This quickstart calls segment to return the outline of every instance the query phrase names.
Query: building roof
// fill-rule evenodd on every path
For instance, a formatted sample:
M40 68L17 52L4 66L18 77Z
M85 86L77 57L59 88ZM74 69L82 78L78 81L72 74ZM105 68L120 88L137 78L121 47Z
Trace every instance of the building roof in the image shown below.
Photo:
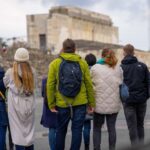
M106 43L93 41L85 40L75 40L76 46L77 49L85 51L88 50L98 50L106 48L116 49L121 48L123 48L123 45L116 44Z
M110 17L106 15L98 13L83 9L77 7L65 6L55 6L57 7L52 7L49 12L50 12L50 15L49 16L51 16L51 14L57 13L60 14L67 15L73 18L76 18L88 21L93 22L100 24L109 25L107 26L112 26L112 21Z

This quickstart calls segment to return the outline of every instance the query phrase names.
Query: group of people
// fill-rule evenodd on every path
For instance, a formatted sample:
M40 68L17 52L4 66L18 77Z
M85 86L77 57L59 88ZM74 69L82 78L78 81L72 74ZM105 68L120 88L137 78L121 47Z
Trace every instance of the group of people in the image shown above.
M101 59L97 60L93 54L86 55L85 60L75 53L76 49L76 45L72 39L66 39L63 43L62 49L59 57L54 60L50 63L47 77L42 80L43 111L42 114L41 123L44 127L49 128L49 144L51 150L65 150L65 141L68 125L71 119L72 124L71 125L72 137L70 150L80 150L82 135L83 134L85 146L85 150L90 150L90 140L91 120L93 120L93 150L101 150L101 131L106 119L106 123L109 136L109 150L115 150L116 146L116 122L119 111L123 106L129 132L130 139L133 146L140 142L144 144L144 119L146 111L146 105L147 101L150 96L150 80L148 68L144 63L138 61L138 60L134 55L134 47L130 44L125 45L123 48L124 57L120 64L119 64L114 51L108 48L103 49L102 52ZM13 68L8 69L5 74L3 67L0 68L0 150L6 150L6 131L9 124L12 142L17 150L34 150L34 140L35 126L34 122L35 114L35 105L36 97L35 93L36 87L36 77L34 68L32 68L29 62L29 51L23 48L18 48L14 56ZM127 86L129 94L126 100L121 99L120 94L120 85L124 83ZM6 108L6 100L8 104Z

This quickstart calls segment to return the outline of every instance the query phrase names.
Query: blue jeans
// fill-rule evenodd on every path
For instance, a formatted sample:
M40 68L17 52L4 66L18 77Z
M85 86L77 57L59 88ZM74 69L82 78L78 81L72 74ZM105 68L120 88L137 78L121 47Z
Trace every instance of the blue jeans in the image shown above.
M56 129L54 128L49 128L49 142L50 148L51 150L55 150L56 148Z
M16 150L34 150L34 145L33 145L26 147L26 146L14 145L16 146Z
M70 150L80 150L81 143L82 137L82 130L85 118L86 112L86 105L82 105L78 106L75 106L72 108L73 114L71 119L71 112L70 108L62 108L58 107L57 125L56 138L56 150L64 150L65 148L65 139L67 131L68 124L70 120L72 120L72 124L71 128L72 132L72 137L71 146Z
M84 144L87 145L91 144L90 143L90 136L91 124L91 120L86 120L84 121L83 130Z

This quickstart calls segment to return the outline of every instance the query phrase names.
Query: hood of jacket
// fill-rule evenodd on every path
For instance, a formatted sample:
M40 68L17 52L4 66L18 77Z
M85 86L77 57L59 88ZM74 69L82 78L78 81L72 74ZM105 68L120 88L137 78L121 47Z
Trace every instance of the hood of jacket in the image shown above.
M98 64L105 64L105 60L106 59L102 58L100 59L95 63Z
M125 56L121 63L125 65L128 64L132 64L138 62L137 58L134 56L128 55L126 56Z
M65 60L76 61L80 61L81 59L81 58L78 54L72 53L61 53L60 56L61 57L65 59Z

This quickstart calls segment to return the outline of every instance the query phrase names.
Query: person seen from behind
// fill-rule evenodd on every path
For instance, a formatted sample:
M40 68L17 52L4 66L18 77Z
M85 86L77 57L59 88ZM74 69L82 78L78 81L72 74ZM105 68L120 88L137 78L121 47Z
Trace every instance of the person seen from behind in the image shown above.
M41 123L44 127L49 128L49 136L48 134L50 148L51 150L55 150L56 146L56 123L57 117L55 112L51 112L49 108L48 107L48 103L47 99L46 88L47 78L43 78L42 81L42 89L43 105L43 111L41 121Z
M56 150L65 150L65 139L69 122L71 119L72 123L71 125L72 137L70 150L80 150L82 135L82 130L85 118L87 107L89 112L93 112L93 109L95 105L94 95L93 91L92 82L91 80L89 68L85 60L82 59L79 55L75 54L76 49L76 45L72 39L66 39L63 43L63 47L60 56L50 63L49 67L47 83L47 91L48 105L51 111L54 112L58 112L57 116L56 139Z
M134 46L130 44L128 44L123 47L123 51L124 57L121 63L122 68L123 70L124 82L127 86L129 90L129 97L123 102L124 112L126 119L129 132L130 140L132 145L134 145L140 142L144 143L144 120L146 111L147 101L150 96L148 91L149 89L149 83L150 81L148 68L147 68L146 64L143 63L138 61L138 60L134 55Z
M84 140L85 150L89 150L90 148L90 136L91 124L91 120L93 120L93 114L90 114L87 112L84 123L83 128L83 136ZM89 69L91 69L93 65L97 64L96 63L96 59L95 55L94 55L90 53L91 54L87 54L85 57L85 59L89 67Z
M102 54L102 60L99 60L99 63L95 65L91 68L91 72L94 89L95 95L96 104L94 112L93 129L93 138L94 150L101 150L101 130L105 120L106 120L109 138L109 150L115 150L116 144L116 128L115 126L118 113L121 108L121 102L119 92L119 86L122 82L122 71L121 67L117 65L117 59L113 50L112 50L108 48L107 49L103 49Z
M34 140L34 132L35 124L34 126L35 110L35 95L34 91L35 87L35 72L33 68L31 66L29 62L29 53L27 49L23 48L18 48L20 49L17 49L14 56L14 60L13 67L7 70L3 79L6 88L8 88L8 96L7 94L8 102L8 114L10 127L12 138L13 144L15 145L16 149L17 150L33 150L34 148L34 144L33 146Z
M6 102L5 93L6 89L3 82L3 79L5 72L2 66L0 66L0 149L2 150L6 150L6 133L8 125L8 119L6 107Z

